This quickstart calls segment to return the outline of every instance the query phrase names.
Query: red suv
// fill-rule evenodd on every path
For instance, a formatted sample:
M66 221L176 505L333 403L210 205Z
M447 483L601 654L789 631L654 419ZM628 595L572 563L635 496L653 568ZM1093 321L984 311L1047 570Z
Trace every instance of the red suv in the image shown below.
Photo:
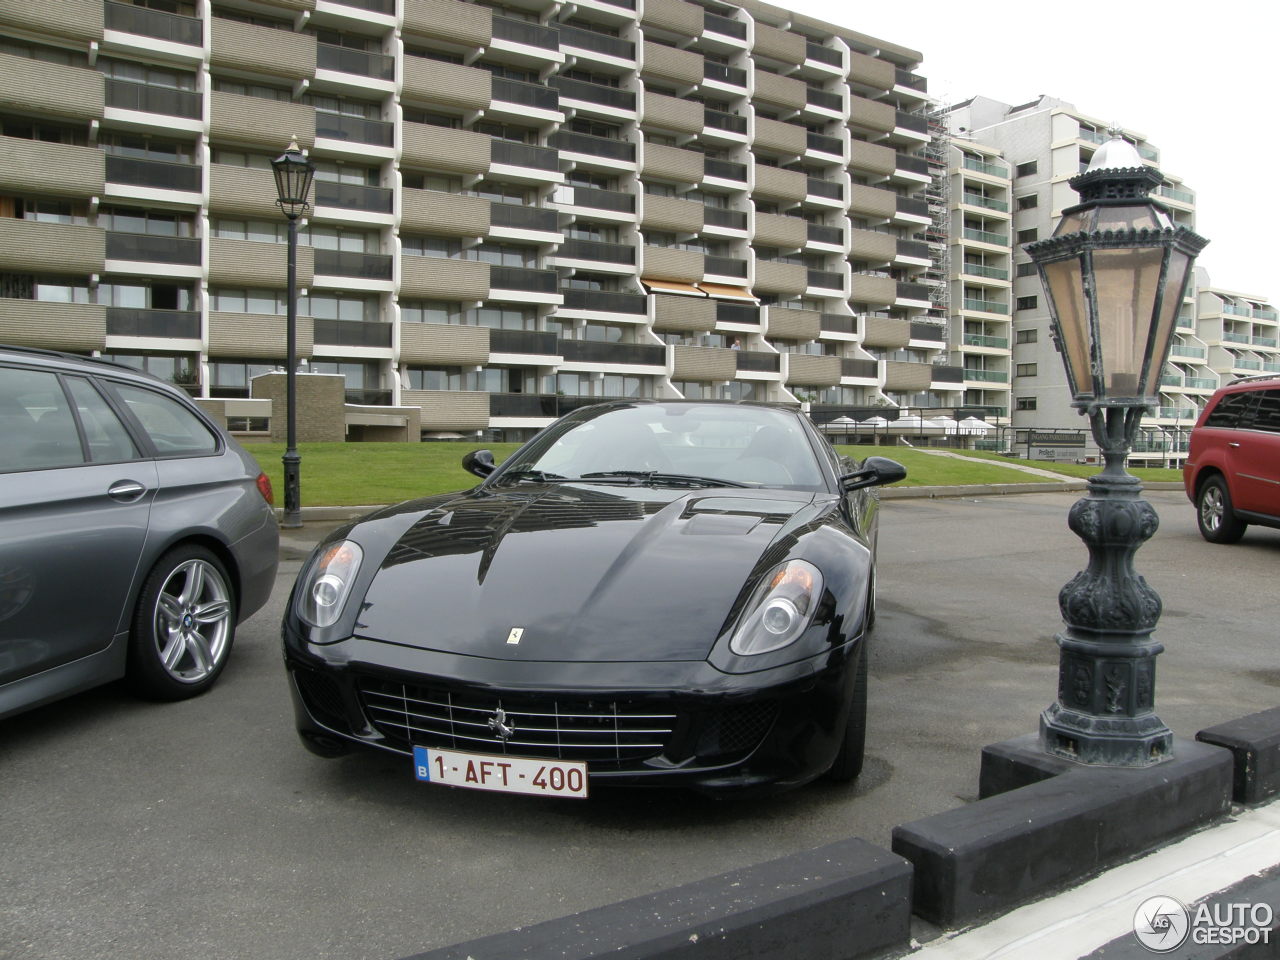
M1280 375L1271 375L1241 379L1219 389L1210 400L1191 433L1189 455L1184 467L1184 484L1188 496L1196 506L1199 529L1205 540L1216 543L1233 543L1239 541L1249 523L1280 528Z

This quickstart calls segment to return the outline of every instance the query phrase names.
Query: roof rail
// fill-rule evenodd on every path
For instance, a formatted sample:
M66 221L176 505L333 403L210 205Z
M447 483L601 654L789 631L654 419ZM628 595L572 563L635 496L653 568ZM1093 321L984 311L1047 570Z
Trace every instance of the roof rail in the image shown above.
M161 379L136 367L111 359L44 348L9 344L0 342L0 351L59 359L93 363L128 372L135 375L140 375L154 379Z
M1261 374L1241 376L1233 379L1228 385L1233 385L1258 381L1262 381L1280 379L1280 373L1269 373L1265 374Z

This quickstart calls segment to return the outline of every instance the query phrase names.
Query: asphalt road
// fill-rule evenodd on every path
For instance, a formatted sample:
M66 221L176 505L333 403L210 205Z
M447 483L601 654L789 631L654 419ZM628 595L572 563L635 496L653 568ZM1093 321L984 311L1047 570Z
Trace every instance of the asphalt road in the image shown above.
M677 884L854 834L887 846L892 826L974 799L981 746L1034 730L1056 687L1057 591L1088 558L1064 519L1075 494L1045 493L1005 497L886 501L881 531L879 624L873 641L869 755L866 771L853 789L820 784L769 800L713 801L682 794L601 792L589 801L539 800L445 789L414 782L408 760L359 755L326 762L302 750L294 735L276 632L283 600L301 559L288 551L272 603L240 629L232 661L213 692L174 706L136 703L114 685L0 722L0 959L170 960L187 957L286 960L386 960ZM1157 712L1180 735L1280 703L1276 574L1280 567L1280 531L1252 529L1240 545L1218 548L1201 541L1181 493L1150 492L1162 529L1138 554L1137 567L1165 599L1157 688Z

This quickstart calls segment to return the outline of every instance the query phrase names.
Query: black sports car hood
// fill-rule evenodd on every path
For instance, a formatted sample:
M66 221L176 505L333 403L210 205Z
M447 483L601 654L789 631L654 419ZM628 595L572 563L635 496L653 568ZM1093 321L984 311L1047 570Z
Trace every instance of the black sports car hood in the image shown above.
M381 562L357 618L355 634L371 639L476 656L516 660L591 661L701 660L708 655L747 579L771 544L833 508L833 498L805 492L738 490L697 491L627 487L527 484L439 500L400 537Z

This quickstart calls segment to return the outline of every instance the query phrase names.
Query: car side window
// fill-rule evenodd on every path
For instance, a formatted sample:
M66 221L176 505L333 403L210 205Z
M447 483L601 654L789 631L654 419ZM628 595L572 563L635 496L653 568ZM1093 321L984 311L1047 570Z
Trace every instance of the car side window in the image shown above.
M1255 394L1247 392L1229 394L1222 397L1206 419L1204 427L1229 428L1237 428L1247 424L1248 419L1247 414L1255 398Z
M90 458L94 462L117 462L138 459L139 455L136 446L120 419L94 387L85 378L69 377L67 383L73 398L88 445Z
M1280 434L1280 390L1267 390L1260 392L1258 405L1254 415L1253 428Z
M79 433L67 399L57 377L53 373L0 366L0 472L12 472L79 465L85 461Z
M218 445L217 437L196 415L177 400L153 390L117 383L112 386L142 426L161 457L202 455L216 452Z

